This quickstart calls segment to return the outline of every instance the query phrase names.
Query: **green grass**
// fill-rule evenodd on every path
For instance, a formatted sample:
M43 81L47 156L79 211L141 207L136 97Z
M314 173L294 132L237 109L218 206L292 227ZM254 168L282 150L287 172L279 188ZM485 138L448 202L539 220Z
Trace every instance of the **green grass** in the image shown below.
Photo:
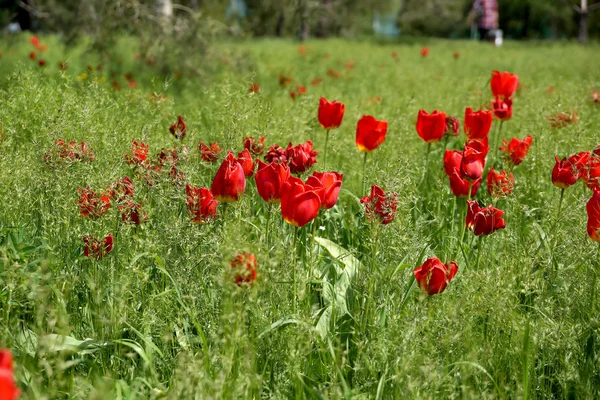
M308 42L304 59L293 42L268 40L214 45L205 72L199 76L165 77L134 59L131 45L121 44L111 61L77 47L66 49L51 37L44 70L28 60L29 42L23 37L0 42L0 128L4 133L0 155L0 345L13 350L17 380L25 398L173 398L419 398L595 398L600 396L600 325L596 295L600 248L586 236L585 204L591 193L580 183L566 190L562 210L555 229L560 192L550 181L554 158L594 148L598 141L600 110L589 101L592 89L600 89L597 43L586 48L566 43L509 43L498 49L480 43L431 41L429 58L419 56L420 44L383 44L334 40ZM316 119L319 96L347 104L343 125L329 137L328 166L345 175L337 207L320 214L316 231L310 224L299 232L297 249L293 250L293 229L274 211L271 223L271 248L265 243L267 207L257 194L252 178L240 202L219 210L218 219L209 225L193 225L185 207L185 190L165 180L150 188L135 177L123 158L133 138L149 143L152 155L177 145L167 129L181 113L189 127L184 143L191 151L181 165L192 185L209 187L217 167L200 162L197 143L218 141L222 148L241 151L243 137L265 135L267 144L312 141L322 155L326 138ZM508 199L493 203L506 212L507 228L479 241L467 231L462 252L458 244L465 200L454 200L442 167L443 143L431 146L428 190L418 186L424 172L426 146L414 131L418 109L441 109L461 120L466 106L477 108L491 98L488 80L493 68L517 73L523 85L514 102L514 116L501 131L505 138L535 137L527 159L515 169L515 191ZM399 194L396 220L385 227L366 224L362 207L362 155L354 146L355 123L364 113L389 121L387 140L367 158L366 181ZM77 189L88 185L98 191L124 175L134 179L136 199L148 213L149 221L137 229L123 224L115 207L95 222L78 215ZM413 268L430 256L458 262L459 272L443 294L427 297L412 285ZM42 160L58 138L88 142L97 160L50 169ZM238 288L228 279L229 260L244 250L257 255L260 276L251 288ZM82 235L116 235L113 253L99 261L84 258ZM545 116L576 108L580 121L561 129L551 129ZM281 72L309 89L294 102L277 83ZM299 281L298 315L293 315L292 269L296 268ZM75 77L102 61L105 69L79 81ZM129 90L121 74L132 71L139 85ZM466 138L462 134L448 142L448 149L461 149ZM491 203L483 183L477 198L484 204ZM68 59L70 69L59 74L57 62ZM111 80L119 78L124 90L112 92ZM150 101L151 92L168 97L160 104ZM326 76L329 67L341 71L339 80ZM260 93L247 93L251 82L260 83ZM324 78L319 87L309 85L316 76ZM476 271L477 245L484 245ZM356 63L351 71L343 67L350 59Z

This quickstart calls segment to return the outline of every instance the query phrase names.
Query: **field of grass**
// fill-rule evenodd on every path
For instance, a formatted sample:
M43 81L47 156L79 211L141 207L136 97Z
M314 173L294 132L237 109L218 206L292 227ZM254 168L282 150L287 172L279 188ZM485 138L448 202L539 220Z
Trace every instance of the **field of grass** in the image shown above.
M598 301L600 246L586 235L586 204L592 193L581 181L562 192L550 181L555 158L593 149L600 141L600 108L591 101L591 91L600 89L597 43L585 48L570 43L507 43L501 49L478 43L438 41L392 44L336 40L307 42L304 55L295 42L269 40L215 44L209 65L200 76L163 75L137 58L130 41L120 45L113 60L62 45L53 38L41 38L50 48L31 62L29 37L0 41L0 345L13 351L15 377L25 399L359 398L370 399L598 398L600 394L600 325ZM219 206L216 218L209 224L193 224L186 206L185 183L209 188L225 152L213 164L200 160L198 142L217 142L222 149L241 152L245 136L264 137L267 145L314 142L318 163L301 178L325 169L345 175L336 207L321 211L315 221L298 230L283 221L277 205L271 208L259 197L253 177L238 202ZM523 163L511 168L492 147L485 168L509 169L515 174L514 192L505 199L491 201L484 181L476 197L482 205L492 204L505 212L506 228L481 238L467 230L463 237L466 202L452 194L443 167L444 149L463 149L465 134L432 144L430 154L414 128L419 110L442 110L462 121L465 108L485 106L492 98L489 82L492 69L517 73L521 83L513 103L513 118L502 125L502 138L533 136L533 143ZM141 204L149 219L137 227L123 223L116 203L98 220L80 216L78 189L88 186L99 193L115 180L128 176L134 184L133 202ZM152 159L163 149L179 149L178 169L186 174L179 183L162 173L150 187L124 159L134 140L148 143ZM414 282L413 270L430 257L458 263L459 271L443 293L427 297ZM368 223L360 200L373 183L398 195L397 213L391 224ZM389 121L386 141L367 158L363 179L363 155L354 144L357 121L365 114ZM95 154L93 162L47 164L43 159L59 139L85 141ZM327 165L323 167L326 136L316 117L320 96L346 104L342 125L329 133ZM237 286L232 281L230 261L242 251L257 255L257 278L253 284ZM113 251L99 260L85 257L83 235L105 236L114 235ZM577 110L578 122L553 130L546 116ZM188 134L179 141L168 132L178 115L184 116ZM299 84L308 89L293 100L289 95ZM279 86L280 74L293 78L288 88ZM253 82L261 87L256 94L247 90ZM426 58L419 54L424 44L431 50ZM499 123L494 121L490 138L498 133ZM70 63L63 72L56 65L61 61ZM111 89L117 80L122 90Z

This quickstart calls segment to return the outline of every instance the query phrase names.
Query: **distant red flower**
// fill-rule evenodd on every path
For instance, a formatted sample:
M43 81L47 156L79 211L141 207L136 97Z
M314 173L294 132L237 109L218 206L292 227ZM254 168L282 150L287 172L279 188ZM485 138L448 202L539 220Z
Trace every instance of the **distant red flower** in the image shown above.
M350 70L354 68L355 64L354 60L351 60L347 62L344 66L347 70Z
M34 52L30 52L29 57L31 60L35 60L36 58L36 53Z
M306 56L306 47L305 45L301 45L298 47L298 51L301 56L304 57Z
M149 150L149 146L145 143L140 141L132 140L131 152L124 155L126 163L131 166L132 165L140 165L146 162Z
M495 171L493 167L488 171L487 182L487 187L489 195L493 198L504 198L512 193L514 186L514 175L512 172L507 174L507 171Z
M593 193L592 198L588 201L586 205L586 209L588 217L587 226L587 232L590 238L595 241L600 243L600 189L595 189Z
M316 189L319 195L322 209L331 209L337 202L339 194L342 184L343 174L339 174L338 172L315 172L307 178L306 184L311 186Z
M179 157L178 153L176 149L166 149L162 148L160 153L157 154L157 161L161 167L172 167L177 165L179 161Z
M41 67L45 67L46 65L46 61L44 59L40 59L38 62L38 65Z
M340 72L337 71L332 68L329 68L327 72L327 75L335 79L340 78L341 75Z
M415 278L422 291L429 295L441 294L446 288L448 284L455 276L458 270L458 266L454 261L444 264L437 258L429 258L421 266L417 267L414 271Z
M134 77L132 73L130 72L125 74L124 73L124 78L129 82L133 81L134 79ZM90 68L92 67L88 67L88 69Z
M20 392L15 382L14 376L12 355L9 349L0 349L0 398L3 400L17 400L20 394Z
M255 83L250 84L249 88L249 92L252 93L258 93L260 89L260 85L258 83L254 82Z
M139 225L148 219L147 213L142 209L142 205L134 202L130 200L126 200L123 205L119 205L118 208L122 213L122 222L128 224Z
M58 63L58 66L60 70L67 70L68 68L68 63L66 62L62 62L62 61Z
M298 96L305 94L307 92L307 88L301 85L298 85L296 89L290 92L290 96L294 101L297 95Z
M584 180L588 188L595 190L600 188L600 145L598 145L595 150L586 157L584 153L578 153L583 156L581 156L578 161L581 163L584 162L587 164L582 171L581 176Z
M106 213L110 207L110 198L107 196L98 196L89 186L82 189L78 189L78 193L80 197L76 203L78 204L81 216L85 218L96 219L100 217Z
M382 120L378 120L369 115L365 115L358 121L356 131L356 144L358 149L363 152L370 152L378 148L385 140L388 125L387 121Z
M109 185L104 192L103 195L109 197L113 201L121 203L127 200L131 200L134 195L134 187L133 183L130 178L126 176L117 180Z
M44 161L51 167L56 164L60 164L64 162L69 163L78 161L85 162L93 162L95 158L95 155L86 142L82 141L79 144L73 140L67 144L64 140L58 139L55 143L55 148L44 155Z
M533 139L530 135L521 140L515 138L511 139L509 143L503 138L503 146L500 147L499 150L505 152L509 158L515 166L519 165L524 159L526 156L532 143Z
M217 200L221 202L233 202L238 201L240 196L244 193L246 186L246 182L243 168L231 151L223 161L214 178L211 187L211 191Z
M420 52L421 56L423 57L427 57L429 54L429 49L427 47L423 47Z
M294 100L296 99L297 93L296 91L290 91L289 94L291 99Z
M244 149L243 151L238 153L237 157L238 163L242 166L244 173L245 176L248 177L252 176L254 172L254 164L252 156L250 153L248 149Z
M202 160L208 162L213 162L217 161L219 155L222 151L216 142L210 143L210 147L204 143L200 141L198 148L201 155Z
M195 224L207 223L214 219L217 213L218 203L209 189L200 187L195 187L187 183L186 188L187 199L186 200L188 210L192 216L192 222L197 223Z
M282 195L282 189L284 184L290 177L290 171L288 166L284 163L274 163L266 164L259 160L257 160L258 168L255 176L255 180L258 192L262 199L267 202L274 203L279 203Z
M238 286L246 285L250 285L256 280L257 274L257 261L255 255L247 252L237 255L231 262L231 266L233 274L233 278Z
M317 86L322 82L322 78L318 77L314 78L311 82L311 85L316 86Z
M111 87L113 91L117 91L121 90L121 86L119 82L115 81L112 81L111 83Z
M298 178L294 177L290 177L283 185L281 197L281 211L283 219L288 223L297 227L302 227L317 217L320 207L320 198L317 192L311 186L307 185Z
M503 100L499 98L495 98L492 103L492 107L494 115L498 119L502 121L510 120L512 117L512 99L508 98Z
M129 81L128 83L128 87L132 89L136 87L137 87L137 82L133 81Z
M169 129L170 133L177 139L183 139L185 136L187 132L187 128L182 116L178 114L177 118L177 122L171 125Z
M597 91L593 91L591 96L592 100L595 104L600 104L600 93Z
M318 118L319 122L324 129L331 129L339 127L341 125L343 117L345 110L345 105L335 100L332 102L327 101L325 98L321 97L319 103L318 114Z
M385 225L393 221L396 211L398 203L397 194L393 193L385 193L378 185L372 185L370 196L365 196L360 200L361 204L364 204L366 217L369 222L377 221Z
M579 178L585 178L587 172L586 168L588 165L590 157L590 152L581 152L570 157L559 160L558 156L555 156L556 163L552 171L552 183L559 188L564 189L575 184Z
M466 108L464 118L464 132L467 137L472 140L482 140L488 137L491 128L493 117L491 112L486 110L474 111L470 108Z
M286 149L282 148L277 144L273 144L268 150L264 158L269 164L273 162L278 163L287 163L287 153Z
M489 149L487 139L482 141L472 140L467 141L463 151L461 163L461 172L463 177L472 181L481 179L485 165L485 160Z
M391 54L392 58L397 59L398 59L398 53L395 51L394 50Z
M84 250L84 255L89 258L99 259L107 255L112 251L113 245L113 235L109 233L104 239L99 239L91 235L83 236L83 241L85 245Z
M463 157L463 153L455 150L446 150L444 157L444 169L449 179L451 190L456 197L467 197L470 193L472 197L476 195L481 183L481 178L471 181L464 176L461 168Z
M293 78L280 74L279 79L279 85L282 87L290 86L288 85L291 84Z
M492 92L494 97L503 99L507 99L511 97L517 89L519 83L518 76L514 74L507 72L500 72L496 70L492 71L492 75L490 83Z
M503 218L504 212L496 208L491 205L482 209L476 201L467 200L468 208L466 218L466 227L473 230L473 231L476 236L485 235L489 235L497 230L505 228L505 222Z
M243 141L243 145L245 149L248 149L253 156L258 156L264 153L265 145L265 138L266 137L262 136L258 139L251 137L245 137Z
M317 151L313 150L313 143L309 140L303 144L299 144L295 146L290 142L286 150L286 154L290 171L297 174L303 173L309 170L316 162Z
M423 110L419 110L416 128L419 135L425 142L430 143L439 141L443 137L446 130L446 113L435 110L430 114Z
M453 54L453 56L455 59L459 59L460 57L460 53L457 51L456 50Z
M578 119L577 111L572 111L570 112L560 112L554 115L546 116L546 118L550 123L552 128L562 128L567 126L567 125L576 123Z

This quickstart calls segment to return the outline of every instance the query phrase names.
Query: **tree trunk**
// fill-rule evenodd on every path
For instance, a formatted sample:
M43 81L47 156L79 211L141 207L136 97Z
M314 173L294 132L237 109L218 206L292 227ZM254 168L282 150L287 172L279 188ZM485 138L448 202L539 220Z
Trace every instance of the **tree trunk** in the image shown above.
M586 44L588 40L588 23L587 19L588 17L588 13L587 0L581 0L581 6L579 26L579 32L578 39L581 44Z
M309 36L310 28L308 20L308 0L297 0L297 11L299 22L299 27L298 36L299 40L303 41L307 40Z
M173 5L172 0L157 0L156 4L157 6L157 11L160 16L168 18L172 17L173 13Z

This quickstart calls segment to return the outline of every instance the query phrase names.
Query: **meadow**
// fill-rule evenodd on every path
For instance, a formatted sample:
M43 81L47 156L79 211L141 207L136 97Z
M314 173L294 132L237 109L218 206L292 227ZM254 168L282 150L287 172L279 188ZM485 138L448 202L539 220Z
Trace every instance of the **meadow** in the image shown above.
M284 40L227 41L214 44L201 74L164 73L136 55L134 39L121 40L108 59L82 46L65 46L54 37L41 37L37 46L25 35L0 41L0 346L13 352L15 381L24 399L200 399L292 398L419 399L598 398L600 394L600 322L598 315L600 244L588 237L586 206L593 193L581 180L564 190L552 184L555 159L594 149L600 142L600 104L591 97L600 87L599 44L583 47L567 42L507 43L501 48L474 42L429 40L394 43L335 39L300 43ZM253 176L246 178L245 192L232 203L220 202L214 216L193 221L186 184L209 189L229 149L237 158L246 138L265 137L262 159L274 143L284 148L312 141L317 163L295 175L305 180L315 171L334 171L344 175L336 204L299 229L283 220L279 205L262 200ZM462 151L467 139L463 131L465 108L487 108L493 98L489 82L493 69L518 75L519 85L512 98L512 119L492 122L483 182L473 199L504 211L505 228L479 237L464 223L468 213L466 198L453 195L444 166L445 150ZM419 137L416 127L419 110L440 110L460 121L460 130L428 145ZM428 296L413 272L432 256L459 269L442 292ZM371 153L360 152L355 142L357 123L365 114L388 122L385 140ZM490 167L514 174L514 189L503 198L491 198L485 181ZM371 184L396 197L385 225L361 198L371 193ZM346 105L340 126L326 133L318 119L320 97ZM532 138L531 147L517 166L499 148L502 140ZM232 268L232 260L245 253L256 257L256 276ZM88 208L81 199L86 186L99 195L112 187L110 208L101 199ZM214 163L201 159L200 142L222 148ZM148 144L147 166L143 168L132 142ZM111 245L86 246L85 237L103 238L111 234Z

